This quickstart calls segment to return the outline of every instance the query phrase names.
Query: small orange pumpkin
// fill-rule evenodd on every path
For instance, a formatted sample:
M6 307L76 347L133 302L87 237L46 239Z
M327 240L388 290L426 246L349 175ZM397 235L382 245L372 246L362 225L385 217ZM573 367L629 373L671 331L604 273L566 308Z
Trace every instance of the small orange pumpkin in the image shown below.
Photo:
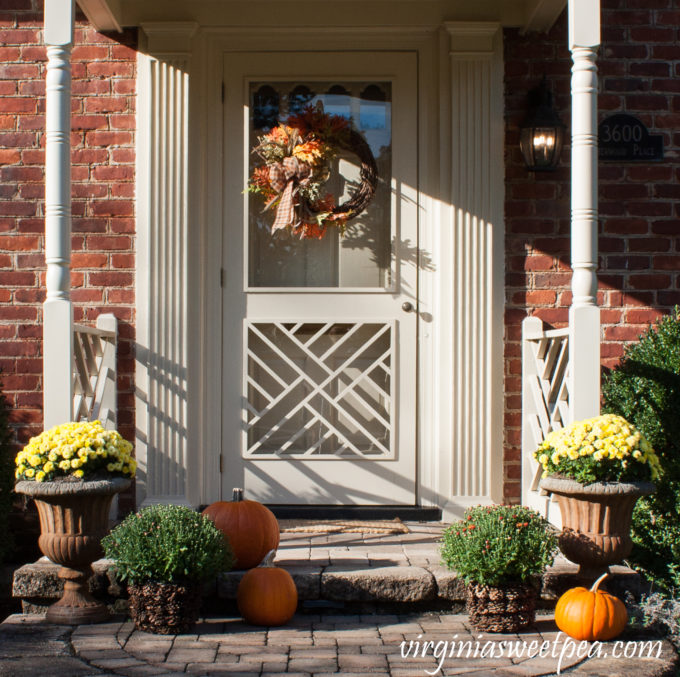
M583 587L578 587L568 590L560 597L555 608L555 621L559 629L576 640L597 641L609 640L618 636L626 626L629 619L625 605L616 597L598 589L600 584L609 574L605 573L594 583L590 590Z
M237 589L237 603L239 611L247 623L260 626L279 626L287 623L296 611L298 598L297 589L292 577L287 571L273 565L275 550L271 550L258 567L249 570L243 577Z
M280 536L278 521L274 515L267 507L256 501L243 499L243 489L233 489L233 502L219 501L211 504L202 513L211 518L217 527L227 538L232 548L236 559L235 569L247 569L257 566L269 551L278 547Z

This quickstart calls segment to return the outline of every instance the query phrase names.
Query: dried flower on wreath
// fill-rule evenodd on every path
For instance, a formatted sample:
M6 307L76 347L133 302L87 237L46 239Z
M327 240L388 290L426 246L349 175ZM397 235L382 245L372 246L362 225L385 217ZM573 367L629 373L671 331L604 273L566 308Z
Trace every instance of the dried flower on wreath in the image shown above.
M253 170L248 186L248 191L260 195L265 202L264 211L275 210L275 217L271 229L272 233L285 228L300 239L322 238L329 227L337 227L342 235L349 220L359 215L373 198L377 181L377 169L374 157L365 139L346 118L325 113L321 104L310 106L258 138L258 145L252 150L264 163ZM339 151L343 149L355 153L361 162L361 183L348 202L337 205L334 196L325 191L324 187L331 174L330 164Z

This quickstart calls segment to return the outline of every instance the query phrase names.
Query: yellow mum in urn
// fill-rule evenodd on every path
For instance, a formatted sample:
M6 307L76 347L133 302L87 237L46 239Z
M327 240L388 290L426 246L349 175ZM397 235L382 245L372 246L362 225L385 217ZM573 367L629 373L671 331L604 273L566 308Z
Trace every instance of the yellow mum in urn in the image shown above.
M99 420L91 422L71 422L56 426L30 439L27 445L17 454L15 476L17 480L45 482L67 477L86 479L94 477L115 476L126 478L135 477L136 463L132 456L132 444L125 440L117 431L105 429Z
M655 487L652 481L658 477L661 470L658 457L649 443L635 426L620 415L607 414L576 422L549 434L533 454L544 470L540 483L541 490L554 494L560 507L563 529L558 539L560 548L567 559L580 565L580 576L596 578L606 572L609 565L618 563L629 554L632 548L630 528L633 509L639 497L653 492Z
M656 479L660 471L659 459L650 444L636 427L621 416L608 414L580 421L550 433L534 453L534 458L543 466L543 477L554 476L572 479L584 485L596 482L625 482Z

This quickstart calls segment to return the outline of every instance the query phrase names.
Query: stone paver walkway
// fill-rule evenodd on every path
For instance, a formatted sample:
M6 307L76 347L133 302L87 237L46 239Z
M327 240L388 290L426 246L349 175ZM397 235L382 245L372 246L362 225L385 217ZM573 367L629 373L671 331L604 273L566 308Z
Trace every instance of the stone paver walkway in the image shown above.
M280 628L259 628L246 625L237 617L206 618L196 626L194 634L163 636L136 631L131 623L123 619L105 624L72 627L48 625L41 616L13 615L0 625L0 675L19 677L38 675L78 677L89 675L117 675L122 677L194 675L244 677L324 677L337 674L347 677L424 677L428 675L473 675L477 677L516 677L563 674L596 677L620 677L627 676L670 677L676 674L676 655L669 642L643 644L638 637L626 637L620 646L611 641L600 645L579 645L558 633L551 616L540 617L533 628L520 634L498 635L482 634L471 630L464 615L437 613L403 614L296 615L288 625ZM612 657L617 650L622 657Z
M246 625L230 612L242 571L223 574L211 594L211 615L198 624L193 635L161 636L138 632L123 616L111 623L77 627L49 625L40 615L13 615L0 625L0 674L15 677L77 677L89 675L116 675L123 677L174 675L222 675L322 677L326 675L394 677L425 677L429 675L473 675L477 677L516 677L563 674L597 677L670 677L676 674L676 654L669 642L651 645L639 644L640 637L630 637L632 644L605 643L598 652L589 645L581 647L558 632L551 615L540 616L534 628L518 635L492 635L473 632L465 615L453 613L463 598L463 584L440 564L438 542L444 524L409 522L410 533L401 535L283 533L276 563L292 572L302 601L297 615L282 628L259 628ZM25 608L40 610L61 594L56 565L41 562L18 569L14 579L14 593L24 598ZM570 586L576 566L562 562L544 577L543 595L553 599L558 587ZM120 586L108 580L106 563L96 568L95 589L124 607ZM637 581L636 574L623 568L614 578L627 588ZM613 652L625 653L627 657L613 658ZM390 613L364 611L389 608ZM652 649L653 657L638 654Z

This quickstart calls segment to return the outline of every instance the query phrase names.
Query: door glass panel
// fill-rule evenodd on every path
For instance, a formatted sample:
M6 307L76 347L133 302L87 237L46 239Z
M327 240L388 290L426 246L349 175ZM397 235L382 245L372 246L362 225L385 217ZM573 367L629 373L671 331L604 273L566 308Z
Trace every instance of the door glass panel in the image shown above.
M386 82L251 82L249 96L250 109L248 149L258 145L258 138L308 105L322 104L327 113L348 118L365 137L376 160L379 178L375 196L364 211L348 223L344 237L340 237L337 229L329 227L322 240L301 240L284 230L270 233L276 210L263 211L262 198L250 193L248 203L248 282L250 287L315 288L385 288L390 286L392 225L391 204L391 84ZM331 176L325 186L339 204L347 201L360 180L360 160L350 152L342 150L331 164ZM249 175L261 161L252 153L249 160Z

